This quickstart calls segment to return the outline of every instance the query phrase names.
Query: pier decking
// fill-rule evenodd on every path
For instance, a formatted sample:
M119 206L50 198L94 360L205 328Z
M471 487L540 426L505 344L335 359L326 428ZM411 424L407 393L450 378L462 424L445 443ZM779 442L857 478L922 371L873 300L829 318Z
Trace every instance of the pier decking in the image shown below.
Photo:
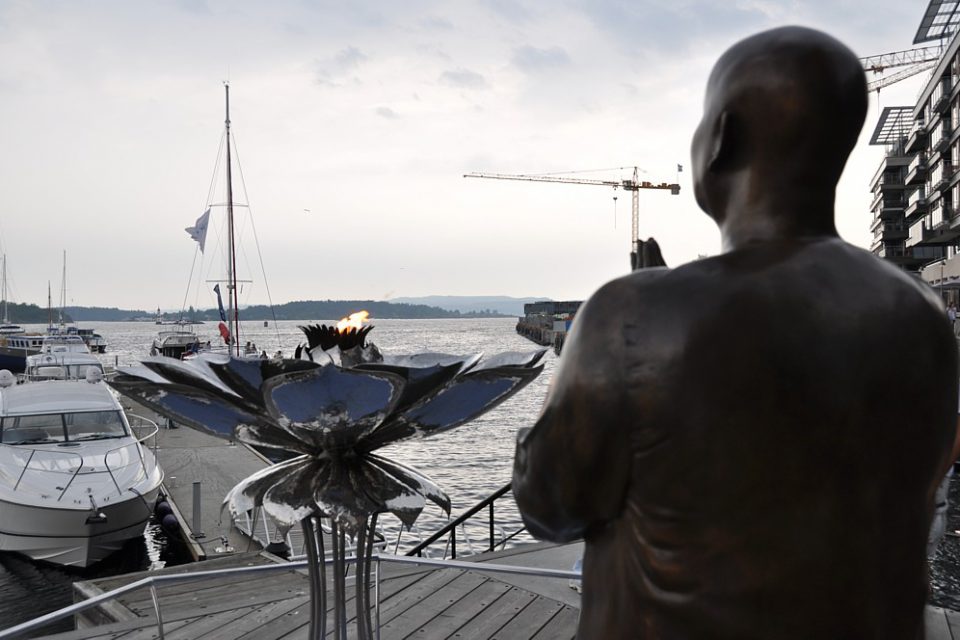
M381 637L385 640L404 639L519 640L575 637L579 611L579 595L567 587L566 580L488 574L455 568L434 569L383 563L380 584ZM209 640L292 640L308 636L309 612L309 586L303 570L292 570L255 578L240 575L158 588L166 638ZM159 637L150 590L142 589L116 599L110 612L117 621L46 636L44 640L145 640ZM580 554L580 545L534 544L498 553L477 555L474 560L526 566L567 568L567 560ZM265 552L251 552L163 570L159 573L176 573L283 562ZM960 640L960 613L928 605L926 612L926 640ZM142 578L147 572L80 583L84 596L107 591ZM332 621L328 613L328 636L332 636ZM352 587L346 595L352 600ZM348 603L348 616L354 604Z
M220 513L220 506L225 495L241 480L268 465L266 461L248 448L189 428L170 428L162 427L157 434L156 458L165 475L163 490L167 496L181 527L181 535L195 560L214 558L239 552L258 550L261 546L234 526L228 512ZM160 421L154 413L124 398L122 402L129 412L156 421ZM194 483L199 483L199 530L194 524ZM260 531L262 524L258 529L261 539L269 532Z
M380 586L380 614L382 639L409 638L508 639L512 640L574 638L579 611L579 596L562 580L542 578L521 578L523 587L514 579L453 568L433 569L383 563ZM238 576L202 582L167 586L158 589L166 638L288 640L307 637L309 618L309 589L306 575L301 571L291 571L254 579ZM156 619L149 590L143 589L118 599L116 605L126 613L119 622L47 636L47 640L131 640L157 637ZM529 565L551 560L566 562L567 555L578 553L577 547L536 544L478 558L505 564ZM161 571L170 572L201 570L268 563L276 560L266 553L247 553ZM106 591L141 578L143 573L85 582L85 594ZM556 588L565 590L562 601L549 594ZM328 618L328 632L332 635L332 619ZM351 598L352 586L346 595Z

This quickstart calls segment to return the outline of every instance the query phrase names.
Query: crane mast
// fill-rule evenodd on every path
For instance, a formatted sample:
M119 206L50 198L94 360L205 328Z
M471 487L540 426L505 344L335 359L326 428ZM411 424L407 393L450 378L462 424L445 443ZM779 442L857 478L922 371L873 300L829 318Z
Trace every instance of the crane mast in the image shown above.
M639 224L639 190L644 189L669 190L672 195L678 195L680 190L680 184L662 182L658 184L639 180L637 167L633 167L632 178L617 180L607 180L524 174L511 174L472 172L464 174L464 178L477 178L570 184L602 186L618 189L622 189L631 193L631 268L636 268L640 261Z

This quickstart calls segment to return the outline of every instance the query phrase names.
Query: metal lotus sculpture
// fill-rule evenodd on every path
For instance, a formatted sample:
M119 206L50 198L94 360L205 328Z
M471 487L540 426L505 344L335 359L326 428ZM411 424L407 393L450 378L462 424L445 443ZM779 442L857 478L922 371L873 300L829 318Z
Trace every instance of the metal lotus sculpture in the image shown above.
M331 529L334 629L336 639L346 635L345 557L347 536L356 540L357 637L372 638L369 599L369 569L377 516L389 511L410 527L430 500L449 514L450 499L431 479L413 469L375 454L379 448L405 439L435 435L465 423L500 404L539 375L544 351L503 353L489 358L431 353L397 356L384 355L365 338L372 327L314 325L302 328L309 342L297 348L297 359L254 360L207 354L185 362L161 356L144 360L141 366L124 369L109 382L117 391L182 424L272 451L277 463L241 481L228 494L223 503L235 516L261 507L283 527L300 524L304 532L311 582L311 638L323 638L326 631L326 573L321 563L325 556L323 534L317 530L317 517L329 517Z

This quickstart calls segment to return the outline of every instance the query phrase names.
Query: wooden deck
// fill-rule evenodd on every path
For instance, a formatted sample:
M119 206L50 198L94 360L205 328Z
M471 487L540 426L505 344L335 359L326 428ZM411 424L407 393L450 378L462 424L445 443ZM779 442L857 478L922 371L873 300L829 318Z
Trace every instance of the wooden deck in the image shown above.
M454 569L435 570L383 563L381 583L381 635L384 640L406 638L502 639L506 640L574 638L579 611L578 595L566 585L566 580L530 579L524 588L490 574ZM308 637L309 599L307 579L303 572L292 571L255 578L237 576L213 581L166 586L159 589L166 639L202 639L289 640ZM124 612L116 622L44 637L50 640L132 640L158 637L152 601L148 590L141 590L118 599L116 608ZM258 564L275 561L268 553L252 553L162 570L166 573ZM105 591L138 579L144 574L133 574L86 583L84 593ZM533 545L501 554L495 561L507 564L532 552L550 557L554 545ZM540 593L556 586L559 582L577 606ZM352 587L348 588L348 613L353 610ZM328 634L332 633L332 621L328 621Z
M381 585L381 637L385 640L405 639L510 640L574 638L579 612L579 596L561 580L496 575L457 569L430 569L383 563ZM164 586L158 589L167 640L290 640L308 637L309 599L307 579L302 571L291 571L254 578L239 576L194 583ZM45 640L145 640L159 637L149 591L144 589L118 599L111 610L117 621L49 636ZM474 559L514 565L567 568L566 560L579 554L579 545L535 544L495 554L484 554ZM960 613L930 606L926 610L926 640L960 640ZM175 573L278 562L271 554L259 552L223 557L197 564L163 569L159 573ZM102 592L133 581L146 574L134 574L84 583L84 593ZM353 609L352 588L348 589L348 613ZM328 619L328 636L332 636L332 622Z

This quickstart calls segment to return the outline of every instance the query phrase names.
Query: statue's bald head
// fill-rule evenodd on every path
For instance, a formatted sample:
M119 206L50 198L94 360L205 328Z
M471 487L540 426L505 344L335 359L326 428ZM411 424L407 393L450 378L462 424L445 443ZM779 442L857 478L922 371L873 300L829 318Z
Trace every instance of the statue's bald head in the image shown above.
M698 200L703 208L716 217L723 212L713 211L703 197L711 185L702 185L723 173L747 168L757 176L766 176L770 181L757 179L752 187L765 184L772 188L782 188L784 184L803 184L808 188L833 190L862 127L867 109L866 78L858 59L846 46L822 32L800 27L784 27L760 33L739 42L723 54L716 64L708 81L703 120L694 138L693 149L694 176Z

